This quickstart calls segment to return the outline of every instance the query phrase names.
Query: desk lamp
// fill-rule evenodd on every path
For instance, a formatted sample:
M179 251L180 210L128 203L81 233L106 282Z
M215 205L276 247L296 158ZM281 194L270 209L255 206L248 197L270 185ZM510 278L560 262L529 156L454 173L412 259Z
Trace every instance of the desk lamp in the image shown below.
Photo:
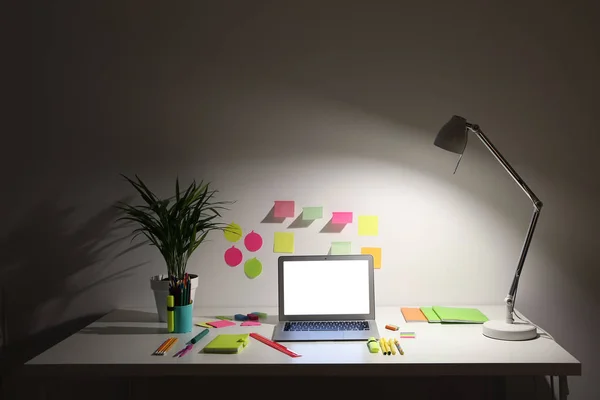
M528 250L543 203L535 195L517 173L484 134L478 125L469 123L465 118L455 115L441 128L434 142L435 145L443 149L460 155L454 174L458 167L467 143L469 131L476 135L526 194L533 203L533 215L525 239L517 266L514 278L508 294L505 299L506 307L506 315L505 320L491 320L483 323L483 334L488 337L501 340L527 340L537 337L536 327L526 323L515 322L513 316L518 284Z

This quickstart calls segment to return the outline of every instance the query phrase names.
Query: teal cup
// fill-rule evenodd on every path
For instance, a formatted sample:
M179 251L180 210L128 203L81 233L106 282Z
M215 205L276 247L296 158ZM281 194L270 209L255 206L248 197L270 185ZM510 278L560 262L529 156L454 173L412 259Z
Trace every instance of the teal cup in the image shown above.
M192 311L193 311L192 304L184 306L174 306L174 333L188 333L192 331L193 326L193 322Z

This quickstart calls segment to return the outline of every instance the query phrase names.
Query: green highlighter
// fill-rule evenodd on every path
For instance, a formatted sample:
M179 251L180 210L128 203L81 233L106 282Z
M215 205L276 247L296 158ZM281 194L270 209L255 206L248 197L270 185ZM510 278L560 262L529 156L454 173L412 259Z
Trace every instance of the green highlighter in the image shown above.
M371 353L377 353L380 351L380 347L378 342L374 337L370 337L367 342L367 345Z

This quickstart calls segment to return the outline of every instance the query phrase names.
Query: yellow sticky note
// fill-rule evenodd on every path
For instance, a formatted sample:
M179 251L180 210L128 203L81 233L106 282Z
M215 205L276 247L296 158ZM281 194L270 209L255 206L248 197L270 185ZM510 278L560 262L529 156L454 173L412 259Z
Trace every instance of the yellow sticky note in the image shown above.
M378 216L358 216L358 234L361 236L378 236Z
M273 253L294 253L294 233L284 232L274 232L274 240Z
M373 256L374 262L374 268L376 269L380 269L381 267L381 248L373 247L362 247L361 250L361 254L370 254Z
M243 233L241 227L237 224L233 222L227 226L223 232L226 239L227 240L231 242L236 242L242 237Z

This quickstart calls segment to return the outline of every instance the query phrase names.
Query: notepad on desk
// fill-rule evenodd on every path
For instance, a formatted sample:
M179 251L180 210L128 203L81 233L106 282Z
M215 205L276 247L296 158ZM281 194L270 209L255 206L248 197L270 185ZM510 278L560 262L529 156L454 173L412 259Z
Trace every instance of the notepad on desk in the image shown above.
M432 307L420 307L421 312L424 314L427 319L429 323L440 323L441 321L440 317L436 314Z
M204 347L203 351L206 353L235 354L239 353L248 345L249 341L249 334L220 334Z
M404 307L400 309L402 313L406 322L428 322L428 320L419 308L414 308Z
M477 309L473 308L463 308L449 307L433 306L432 308L434 312L438 315L442 323L483 323L489 320L482 312Z

